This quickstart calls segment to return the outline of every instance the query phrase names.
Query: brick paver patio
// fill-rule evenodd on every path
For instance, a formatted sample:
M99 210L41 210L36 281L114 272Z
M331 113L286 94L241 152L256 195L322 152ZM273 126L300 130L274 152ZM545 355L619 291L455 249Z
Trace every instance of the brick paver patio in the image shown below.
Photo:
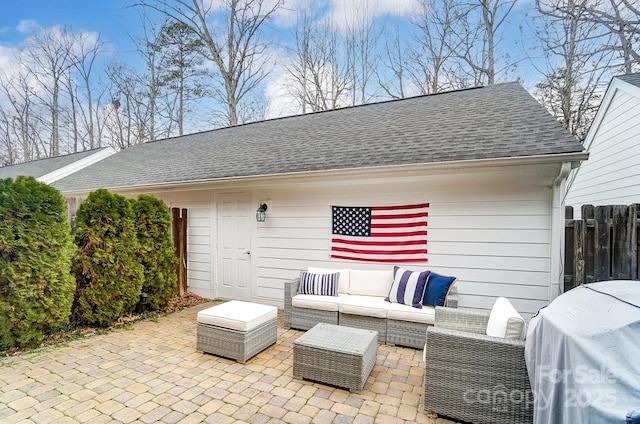
M137 322L131 330L121 330L72 342L65 346L38 353L0 360L0 422L5 423L245 423L420 423L443 424L452 422L424 414L421 405L422 382L423 374L421 351L379 344L377 362L363 390L353 392L292 377L292 342L303 332L283 329L281 312L277 343L242 365L233 361L196 351L196 313L212 304L202 304L154 321Z

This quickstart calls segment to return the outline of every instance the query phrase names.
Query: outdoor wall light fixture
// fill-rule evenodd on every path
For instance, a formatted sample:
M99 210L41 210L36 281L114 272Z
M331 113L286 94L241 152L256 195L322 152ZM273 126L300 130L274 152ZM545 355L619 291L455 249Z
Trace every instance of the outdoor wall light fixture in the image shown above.
M265 203L261 203L258 208L256 214L256 220L259 222L265 222L266 216L267 205Z

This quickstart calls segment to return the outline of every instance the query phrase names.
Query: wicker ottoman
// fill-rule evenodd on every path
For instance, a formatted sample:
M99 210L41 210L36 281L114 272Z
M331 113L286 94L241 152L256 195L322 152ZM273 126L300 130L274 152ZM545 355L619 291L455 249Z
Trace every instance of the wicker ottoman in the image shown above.
M376 331L359 329L323 323L319 323L293 342L293 375L299 377L353 390L361 390L375 363L377 358L378 335Z
M238 362L243 363L253 356L276 342L277 338L277 307L233 300L197 312L197 349L207 353L233 359Z

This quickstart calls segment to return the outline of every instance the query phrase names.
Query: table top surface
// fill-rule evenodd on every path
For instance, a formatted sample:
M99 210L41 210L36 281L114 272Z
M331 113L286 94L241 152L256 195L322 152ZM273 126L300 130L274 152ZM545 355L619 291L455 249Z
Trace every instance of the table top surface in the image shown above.
M294 344L321 349L356 355L362 355L375 339L376 346L378 331L360 329L349 327L323 323L319 323L295 340Z

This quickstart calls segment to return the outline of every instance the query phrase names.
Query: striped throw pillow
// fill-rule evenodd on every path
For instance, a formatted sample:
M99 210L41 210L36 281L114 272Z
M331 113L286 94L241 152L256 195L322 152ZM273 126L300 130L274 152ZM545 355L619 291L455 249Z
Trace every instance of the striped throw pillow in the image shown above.
M338 272L330 274L318 274L302 271L301 273L298 294L324 295L329 296L338 296L338 284L340 273Z
M417 272L404 269L394 265L394 279L388 297L384 299L390 302L408 305L420 309L422 308L422 301L430 271Z

